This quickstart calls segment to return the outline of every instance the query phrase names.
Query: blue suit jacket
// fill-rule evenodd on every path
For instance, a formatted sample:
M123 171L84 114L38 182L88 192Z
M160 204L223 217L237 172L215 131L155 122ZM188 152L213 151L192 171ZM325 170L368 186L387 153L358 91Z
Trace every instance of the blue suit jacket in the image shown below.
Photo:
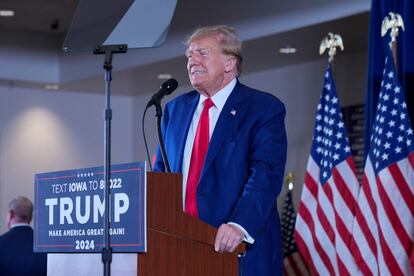
M255 240L254 244L248 245L246 255L243 261L243 275L282 275L282 254L279 217L277 210L276 199L280 191L283 180L286 158L287 142L284 123L285 111L284 105L273 95L255 90L238 82L231 93L219 117L210 141L208 150L201 174L197 192L197 199L199 218L204 221L216 227L231 221L242 225ZM162 130L166 151L172 172L182 172L183 154L188 130L199 99L199 92L193 91L178 97L167 104L164 114ZM154 170L159 171L164 171L164 166L159 149Z
M33 229L29 226L16 226L11 229L0 237L0 275L27 276L46 276L47 272L47 253L33 253Z

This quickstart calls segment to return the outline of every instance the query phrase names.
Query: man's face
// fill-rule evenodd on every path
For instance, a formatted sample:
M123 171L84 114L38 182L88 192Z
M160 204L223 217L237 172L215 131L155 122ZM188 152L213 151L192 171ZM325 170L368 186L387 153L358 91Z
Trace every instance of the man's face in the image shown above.
M218 43L214 38L208 37L203 37L193 41L189 46L186 53L188 59L187 66L190 81L193 87L199 92L207 96L212 96L227 84L226 67L228 64L229 57L221 53L221 49Z

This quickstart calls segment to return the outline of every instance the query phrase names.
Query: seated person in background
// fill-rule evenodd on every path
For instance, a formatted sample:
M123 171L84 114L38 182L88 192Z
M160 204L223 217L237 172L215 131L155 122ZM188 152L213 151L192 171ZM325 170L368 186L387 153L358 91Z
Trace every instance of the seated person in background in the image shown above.
M37 253L33 252L33 230L29 224L32 218L33 209L33 205L31 201L25 197L20 196L12 200L9 204L7 218L7 227L9 231L0 236L0 275L11 276L34 276L47 275L47 254L43 253Z

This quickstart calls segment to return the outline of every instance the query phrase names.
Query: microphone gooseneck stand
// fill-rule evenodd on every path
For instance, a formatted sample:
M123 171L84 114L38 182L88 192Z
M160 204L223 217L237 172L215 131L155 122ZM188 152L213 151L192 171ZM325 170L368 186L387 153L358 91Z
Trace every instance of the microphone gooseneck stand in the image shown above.
M167 174L171 172L167 156L165 150L164 144L163 142L161 128L162 108L160 102L160 100L159 100L154 103L154 104L156 108L157 126L157 131L158 137L161 153Z
M142 125L142 131L148 159L150 167L152 171L151 159L149 153L145 135L144 122L145 115L147 110L150 106L154 105L156 109L157 125L157 131L160 149L165 168L166 172L169 173L171 172L163 141L162 136L161 127L162 109L161 105L161 101L164 96L169 95L178 87L178 83L176 79L170 78L163 83L160 88L158 92L155 93L147 104L143 114Z
M104 247L102 250L102 261L104 265L104 276L110 276L110 267L112 259L112 249L110 245L110 236L109 232L110 226L110 219L109 217L110 213L109 209L110 205L110 171L111 163L110 159L111 141L111 127L112 111L110 108L110 83L112 79L112 56L116 53L126 53L128 48L126 44L122 44L118 45L108 45L95 47L94 54L105 54L103 69L105 70L105 98L104 121L104 177L104 200L105 204L104 215Z

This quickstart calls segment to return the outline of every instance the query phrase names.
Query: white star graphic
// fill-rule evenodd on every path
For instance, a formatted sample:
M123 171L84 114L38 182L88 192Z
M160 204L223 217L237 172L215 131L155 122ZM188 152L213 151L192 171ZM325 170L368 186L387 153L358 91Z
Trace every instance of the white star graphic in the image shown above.
M393 86L389 83L388 82L385 86L387 90L390 90L392 87Z

